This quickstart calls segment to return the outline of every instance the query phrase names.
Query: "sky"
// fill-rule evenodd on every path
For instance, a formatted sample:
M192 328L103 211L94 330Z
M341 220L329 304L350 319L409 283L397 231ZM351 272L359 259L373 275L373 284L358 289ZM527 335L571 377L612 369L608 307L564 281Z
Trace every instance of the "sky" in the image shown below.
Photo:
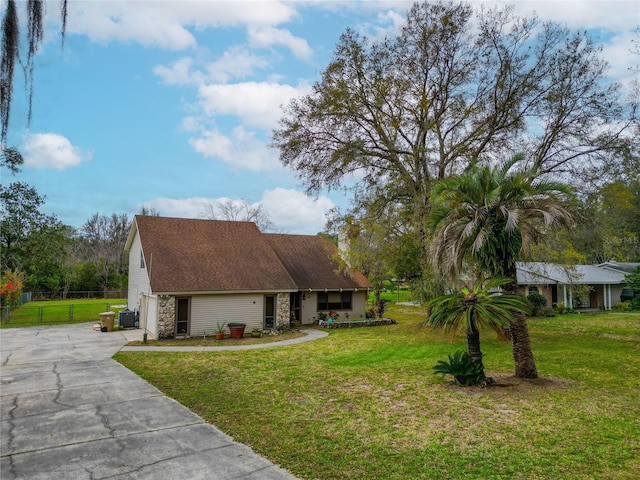
M349 28L373 38L395 35L412 1L274 1L168 1L69 1L66 37L61 45L58 0L48 0L45 42L36 59L32 122L27 126L27 107L21 74L16 78L8 144L17 146L26 160L21 172L15 175L1 171L3 187L14 181L26 182L47 199L42 211L73 227L81 227L94 213L136 215L143 206L165 216L202 218L207 205L215 206L228 201L244 201L265 211L278 233L315 234L324 229L327 213L334 208L349 208L349 195L340 191L326 191L311 197L294 173L280 164L277 151L270 147L271 132L276 128L284 106L292 99L309 93L331 60L339 35ZM604 43L603 57L611 64L610 79L628 84L639 75L632 68L639 60L629 52L640 38L635 30L640 24L640 0L605 1L543 0L511 2L518 13L556 21L576 30L588 30ZM473 6L505 5L503 1L470 1ZM3 13L6 1L0 0Z

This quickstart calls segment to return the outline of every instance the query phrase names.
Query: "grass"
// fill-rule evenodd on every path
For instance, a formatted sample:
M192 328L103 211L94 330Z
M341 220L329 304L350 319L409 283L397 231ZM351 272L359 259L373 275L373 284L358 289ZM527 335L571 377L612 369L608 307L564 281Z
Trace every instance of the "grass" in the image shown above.
M127 299L71 299L69 300L62 300L30 302L18 307L11 307L9 319L6 318L6 309L2 308L2 320L0 324L0 328L29 326L45 324L77 323L100 320L99 314L107 309L118 311L125 308L113 308L117 306L127 305Z
M420 326L424 313L420 308L392 306L387 315L399 322L392 326L331 330L325 339L280 349L206 353L119 352L116 359L233 437L304 479L589 479L636 479L640 466L640 314L567 315L530 320L530 330L541 379L523 382L511 376L513 368L510 345L485 332L481 341L488 371L502 386L460 388L433 375L432 365L467 343L462 335L453 341Z

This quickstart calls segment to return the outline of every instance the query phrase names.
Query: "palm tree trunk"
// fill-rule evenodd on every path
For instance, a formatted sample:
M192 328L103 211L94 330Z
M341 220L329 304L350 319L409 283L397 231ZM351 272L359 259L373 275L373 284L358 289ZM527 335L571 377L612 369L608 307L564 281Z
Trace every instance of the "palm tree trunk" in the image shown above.
M526 316L521 313L513 312L514 316L514 321L510 324L510 329L512 344L512 351L515 367L515 374L517 378L538 378L537 368L533 354L527 323ZM516 294L517 290L517 274L515 262L508 266L505 265L504 270L512 281L510 284L505 285L504 289L505 293Z
M471 358L474 363L482 365L484 371L484 366L482 360L482 353L480 347L480 334L478 330L475 325L471 325L471 328L467 328L467 334L468 352Z
M520 313L514 313L514 320L511 325L512 346L512 350L515 366L515 375L519 378L538 378L536 365L531 346L531 342L525 315Z

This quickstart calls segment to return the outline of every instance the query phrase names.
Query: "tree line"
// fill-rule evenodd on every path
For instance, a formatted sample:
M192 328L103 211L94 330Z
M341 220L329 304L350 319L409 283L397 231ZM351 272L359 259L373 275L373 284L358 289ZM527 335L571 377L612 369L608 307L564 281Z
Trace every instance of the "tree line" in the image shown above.
M44 214L41 209L46 199L33 187L21 182L16 182L0 187L0 267L4 277L11 277L13 286L19 280L24 291L56 293L81 291L127 290L128 257L124 254L124 245L131 226L131 219L125 214L106 215L95 213L79 228L73 228L60 222L55 215Z

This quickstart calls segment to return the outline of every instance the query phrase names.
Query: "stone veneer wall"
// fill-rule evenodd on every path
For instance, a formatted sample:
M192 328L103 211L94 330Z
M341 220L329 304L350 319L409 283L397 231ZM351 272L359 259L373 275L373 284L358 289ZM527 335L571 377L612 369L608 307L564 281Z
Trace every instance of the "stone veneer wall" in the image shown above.
M277 296L277 300L276 302L277 308L276 329L290 329L290 297L289 293L279 293Z
M174 338L175 334L175 297L168 295L158 295L158 339Z

